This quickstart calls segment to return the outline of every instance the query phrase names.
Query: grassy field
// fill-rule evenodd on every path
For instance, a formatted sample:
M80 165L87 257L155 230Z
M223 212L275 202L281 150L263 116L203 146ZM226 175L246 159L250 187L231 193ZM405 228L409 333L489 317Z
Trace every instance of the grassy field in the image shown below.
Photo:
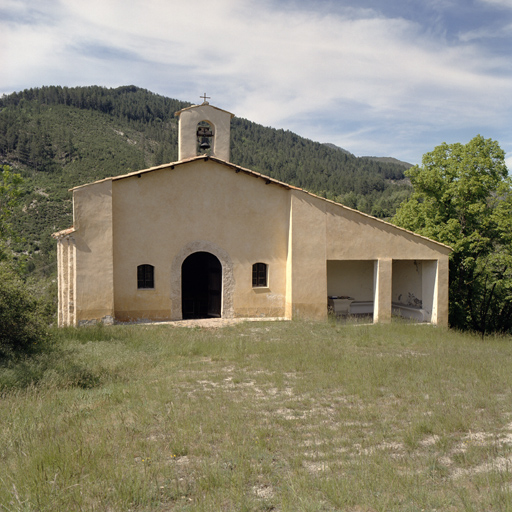
M0 368L0 511L293 511L512 511L512 338L480 338L427 326L394 323L386 326L360 326L329 323L271 322L243 324L217 329L158 326L119 326L59 330L57 350L27 362Z

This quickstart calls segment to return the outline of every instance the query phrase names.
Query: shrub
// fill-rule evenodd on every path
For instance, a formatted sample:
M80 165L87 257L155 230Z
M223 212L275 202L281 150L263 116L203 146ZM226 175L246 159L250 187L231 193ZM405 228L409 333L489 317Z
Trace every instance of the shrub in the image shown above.
M49 342L49 334L40 312L38 302L22 280L9 264L0 261L0 360L31 353L38 352Z

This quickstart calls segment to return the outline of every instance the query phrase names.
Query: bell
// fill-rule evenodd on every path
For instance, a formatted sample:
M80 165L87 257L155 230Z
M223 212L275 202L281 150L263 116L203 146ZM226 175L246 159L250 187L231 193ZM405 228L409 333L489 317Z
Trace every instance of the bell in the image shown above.
M210 149L211 146L207 137L203 137L201 142L200 145L200 149L204 151Z
M197 129L197 136L200 137L212 137L213 135L213 133L209 126L199 126Z

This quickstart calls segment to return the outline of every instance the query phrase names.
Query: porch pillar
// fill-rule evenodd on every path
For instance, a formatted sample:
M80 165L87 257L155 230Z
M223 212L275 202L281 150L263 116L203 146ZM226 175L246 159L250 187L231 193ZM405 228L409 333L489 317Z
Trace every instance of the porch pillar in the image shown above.
M422 283L423 307L429 314L428 320L433 324L446 327L448 326L448 291L449 287L448 276L448 257L433 261L423 261Z
M449 257L444 257L446 258L439 259L437 263L437 278L434 298L435 306L432 317L432 323L433 323L439 326L448 327L449 297Z
M431 323L436 323L437 313L438 274L438 261L422 261L422 309L426 311L427 317L425 320Z
M374 314L373 319L374 323L388 323L391 321L392 305L392 259L386 259L388 258L375 261L374 266Z

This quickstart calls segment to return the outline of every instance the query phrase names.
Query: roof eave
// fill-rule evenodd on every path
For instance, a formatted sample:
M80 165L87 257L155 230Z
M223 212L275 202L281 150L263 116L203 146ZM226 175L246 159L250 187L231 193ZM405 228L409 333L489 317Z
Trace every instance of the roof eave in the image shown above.
M74 234L76 231L74 227L73 227L53 233L51 235L53 238L58 239L63 238L70 235Z
M197 105L192 105L188 107L186 107L174 113L175 117L179 117L180 114L185 111L196 108L204 106L208 106L222 112L229 114L231 118L235 117L235 114L225 110L209 104L210 103L203 103L205 104Z

